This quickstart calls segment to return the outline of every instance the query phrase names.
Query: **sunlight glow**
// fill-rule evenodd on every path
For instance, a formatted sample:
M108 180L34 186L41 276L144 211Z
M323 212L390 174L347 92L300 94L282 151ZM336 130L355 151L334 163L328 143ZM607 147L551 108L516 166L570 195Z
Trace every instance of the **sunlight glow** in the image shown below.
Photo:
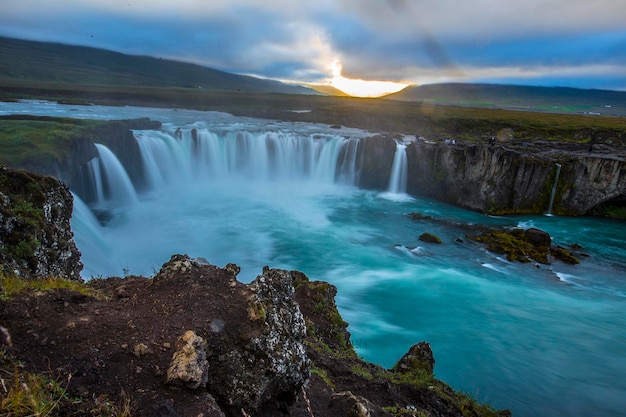
M342 75L342 65L339 60L335 60L331 65L332 72L333 76L329 84L351 96L358 97L363 97L374 98L397 92L408 86L409 84L386 81L370 81L358 79L353 79L347 78Z

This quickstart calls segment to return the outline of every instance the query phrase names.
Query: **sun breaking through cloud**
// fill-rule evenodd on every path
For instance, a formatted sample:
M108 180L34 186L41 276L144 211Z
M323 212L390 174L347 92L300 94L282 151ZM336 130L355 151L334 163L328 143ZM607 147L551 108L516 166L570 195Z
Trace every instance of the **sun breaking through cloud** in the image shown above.
M378 97L397 92L408 86L410 84L387 81L371 81L359 79L352 79L344 77L342 74L343 67L339 60L335 60L331 65L332 72L333 76L330 83L334 87L351 96L373 98Z

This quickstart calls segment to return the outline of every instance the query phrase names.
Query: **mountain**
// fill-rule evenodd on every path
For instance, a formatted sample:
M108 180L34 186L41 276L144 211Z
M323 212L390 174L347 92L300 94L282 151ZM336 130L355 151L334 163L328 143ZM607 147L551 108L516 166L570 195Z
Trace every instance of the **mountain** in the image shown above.
M0 36L0 80L6 80L26 82L49 82L63 84L111 86L137 86L198 88L223 91L238 91L256 93L318 94L313 90L305 87L290 85L276 81L234 74L204 67L194 64L144 56L134 56L96 48L14 39Z
M402 91L384 97L392 100L429 102L435 104L515 109L520 110L566 113L579 113L621 116L626 116L626 92L590 89L583 89L560 87L544 87L488 84L475 84L445 83L407 87Z

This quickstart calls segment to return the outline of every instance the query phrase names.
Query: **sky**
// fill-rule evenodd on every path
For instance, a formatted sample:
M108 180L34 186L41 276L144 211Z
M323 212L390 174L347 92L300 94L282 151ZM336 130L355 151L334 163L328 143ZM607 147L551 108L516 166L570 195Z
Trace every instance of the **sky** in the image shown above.
M17 38L97 47L135 55L146 55L194 63L220 70L289 82L330 84L354 95L375 95L413 84L418 85L445 82L489 83L609 89L626 91L626 0L195 0L2 0L0 7L0 35Z

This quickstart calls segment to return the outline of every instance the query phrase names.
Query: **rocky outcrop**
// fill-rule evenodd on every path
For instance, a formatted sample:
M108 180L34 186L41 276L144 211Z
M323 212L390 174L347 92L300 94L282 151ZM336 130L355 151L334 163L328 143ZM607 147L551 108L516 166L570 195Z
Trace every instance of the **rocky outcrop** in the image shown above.
M82 268L79 252L75 244L70 226L70 219L72 214L73 198L67 187L54 178L35 174L0 166L0 264L6 272L14 273L24 278L55 276L65 277L74 280L81 280L80 275Z
M111 410L117 404L123 404L127 415L153 417L159 416L310 417L420 415L451 417L510 416L509 412L494 410L456 392L433 376L434 359L428 343L419 343L391 370L361 360L352 347L346 323L338 312L334 299L337 289L329 283L309 280L302 272L266 268L250 285L237 281L233 263L224 269L184 255L174 255L153 278L133 277L91 280L86 287L95 295L89 296L64 289L21 294L8 298L0 298L0 329L9 336L0 339L0 373L7 375L29 372L44 373L56 381L63 381L63 396L57 399L55 411L60 415L102 415L103 403ZM6 361L11 355L26 365L18 367ZM7 392L0 390L0 401Z

